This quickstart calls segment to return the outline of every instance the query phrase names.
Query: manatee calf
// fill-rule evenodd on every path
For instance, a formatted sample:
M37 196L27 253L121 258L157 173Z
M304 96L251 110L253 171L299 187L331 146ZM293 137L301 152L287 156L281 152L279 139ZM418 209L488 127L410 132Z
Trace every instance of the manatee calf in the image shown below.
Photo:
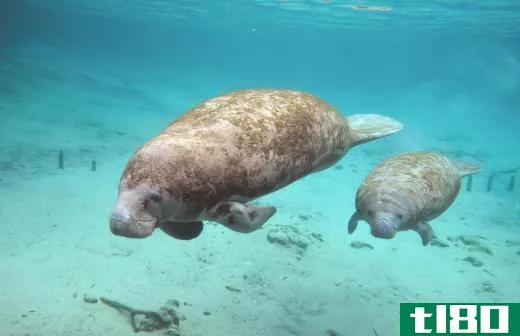
M114 234L127 237L142 238L149 236L157 227L174 238L188 240L197 237L203 230L203 221L217 222L236 232L248 233L256 230L275 214L276 208L270 205L262 206L247 204L252 200L273 192L307 175L330 167L343 157L353 146L397 132L402 128L402 123L387 117L370 114L362 114L344 117L330 105L319 98L308 93L289 90L267 89L253 89L232 92L207 100L190 110L137 150L126 166L120 181L118 198L110 216L110 228Z
M423 245L427 245L433 236L433 231L428 222L439 216L448 209L459 193L462 177L468 175L476 173L480 170L478 165L455 163L441 154L430 152L412 152L395 156L382 162L371 171L357 191L355 203L356 211L351 217L348 224L348 233L353 233L357 227L359 219L365 221L371 226L371 234L375 237L389 239L393 238L398 231L415 230L421 237Z

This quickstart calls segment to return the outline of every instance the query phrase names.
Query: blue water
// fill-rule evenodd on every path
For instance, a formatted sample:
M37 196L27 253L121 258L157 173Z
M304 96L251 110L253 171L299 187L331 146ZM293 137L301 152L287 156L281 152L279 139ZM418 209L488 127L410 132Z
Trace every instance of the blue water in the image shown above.
M9 0L0 2L0 228L0 302L1 335L128 335L133 331L126 317L101 302L89 303L84 297L106 297L139 309L157 310L169 300L179 300L180 335L375 335L399 335L399 303L419 301L438 302L511 302L520 300L520 185L509 186L520 169L518 126L520 122L520 4L513 0L488 3L460 1L241 1L53 1ZM334 168L306 177L258 202L277 205L279 213L258 232L242 236L210 222L201 237L183 243L159 233L141 241L112 236L107 222L123 168L137 148L185 112L202 101L235 89L271 87L309 91L332 104L343 114L378 113L400 120L405 126L399 133L352 149ZM401 233L389 241L373 238L364 222L353 236L346 233L346 223L354 208L355 191L369 171L384 158L411 150L436 150L462 162L481 164L482 171L474 176L471 192L464 187L449 211L431 223L439 239L448 246L421 246L416 232ZM64 152L64 169L58 169L58 151ZM272 243L274 234L285 236L285 244ZM165 328L148 334L164 335ZM360 242L371 246L356 249ZM477 245L466 244L470 236Z

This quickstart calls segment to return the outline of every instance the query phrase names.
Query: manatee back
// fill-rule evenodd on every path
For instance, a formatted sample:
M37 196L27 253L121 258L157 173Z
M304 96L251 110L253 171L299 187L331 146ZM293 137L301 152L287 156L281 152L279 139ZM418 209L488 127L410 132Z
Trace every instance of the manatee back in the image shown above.
M333 107L321 99L311 94L299 91L270 89L254 89L235 91L207 100L193 108L173 123L163 132L163 137L172 134L176 137L195 137L211 143L228 141L232 143L236 150L242 151L248 154L252 151L273 151L285 156L289 150L292 155L301 157L315 156L319 153L333 151L343 154L346 148L346 139L350 136L348 125L344 117Z
M206 101L188 111L140 149L130 164L135 175L138 170L142 177L163 188L167 188L175 197L202 200L209 205L231 197L251 200L283 187L308 174L327 167L338 161L347 151L349 131L345 118L331 106L313 95L299 91L268 89L257 89L232 92Z

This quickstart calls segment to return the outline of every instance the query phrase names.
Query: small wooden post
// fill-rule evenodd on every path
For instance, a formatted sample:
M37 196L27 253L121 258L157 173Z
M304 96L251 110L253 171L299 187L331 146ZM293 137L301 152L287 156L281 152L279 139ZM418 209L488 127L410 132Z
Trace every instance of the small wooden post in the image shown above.
M494 178L495 178L494 174L490 174L492 175L489 175L487 183L486 191L489 192L492 190Z
M470 192L472 191L473 177L474 176L470 175L469 174L466 188L466 191Z
M64 169L64 154L63 150L61 150L59 151L58 160L58 168L60 169Z
M508 191L512 192L513 191L514 191L516 181L516 177L517 176L513 175L510 180L510 182L508 186Z

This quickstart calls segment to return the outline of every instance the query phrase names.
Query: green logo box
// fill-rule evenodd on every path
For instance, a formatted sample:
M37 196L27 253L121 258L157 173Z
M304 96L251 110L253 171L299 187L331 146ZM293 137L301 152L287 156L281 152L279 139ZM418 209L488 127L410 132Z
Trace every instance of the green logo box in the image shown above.
M440 335L463 336L471 335L494 336L508 335L511 336L520 336L520 303L400 303L400 336Z

